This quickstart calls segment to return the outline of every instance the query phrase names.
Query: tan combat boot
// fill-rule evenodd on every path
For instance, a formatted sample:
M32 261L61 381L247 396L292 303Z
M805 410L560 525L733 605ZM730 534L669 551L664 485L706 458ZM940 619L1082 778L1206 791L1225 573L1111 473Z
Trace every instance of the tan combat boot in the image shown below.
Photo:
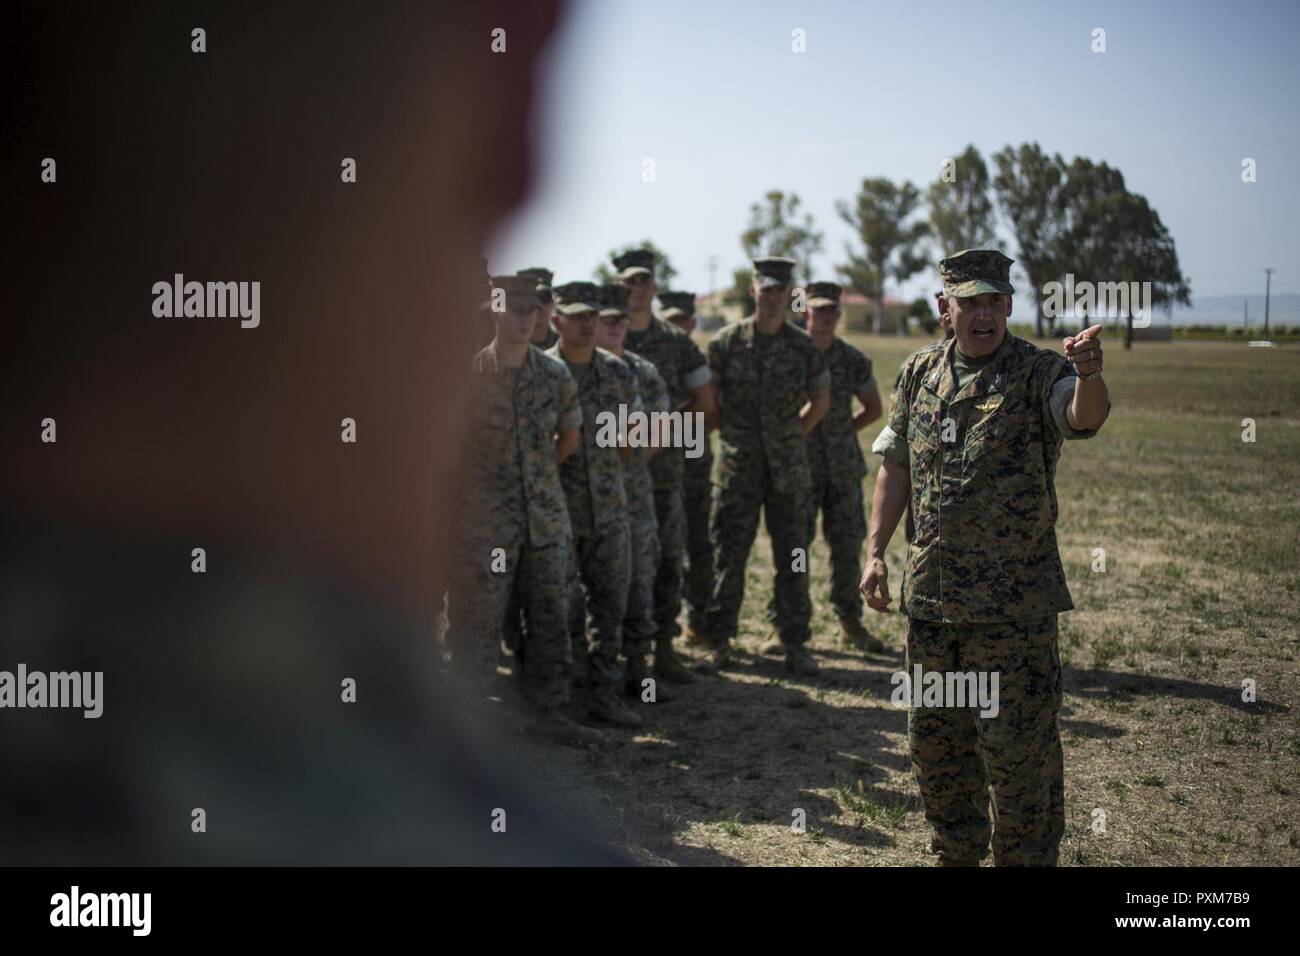
M840 645L846 648L877 653L882 653L888 650L886 645L867 631L860 621L849 619L840 619Z
M785 646L786 659L785 664L786 669L800 676L815 676L820 673L820 667L805 646L801 644L790 644Z
M703 659L694 662L694 668L697 672L710 675L715 675L730 665L729 642L711 644L711 648Z
M687 644L696 647L706 647L711 646L713 642L703 630L697 628L693 625L688 625L684 634L684 639Z
M685 665L677 655L669 639L660 639L655 641L654 674L663 680L677 684L692 684L697 682L697 678ZM660 694L660 700L666 699Z
M641 716L626 705L617 695L613 687L601 687L593 689L589 703L589 715L597 719L623 727L634 728L642 726L643 720Z
M646 689L645 680L653 681L654 703L663 703L672 700L674 696L664 684L664 680L655 680L643 654L628 659L625 671L624 691L627 697L641 700Z

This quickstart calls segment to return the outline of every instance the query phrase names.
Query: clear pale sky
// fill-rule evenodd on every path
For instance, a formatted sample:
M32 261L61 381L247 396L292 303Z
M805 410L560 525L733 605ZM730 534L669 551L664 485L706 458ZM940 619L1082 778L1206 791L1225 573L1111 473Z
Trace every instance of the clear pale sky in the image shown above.
M1300 2L1047 2L967 3L763 2L759 0L588 0L574 3L548 54L539 101L540 167L530 203L500 231L488 253L494 274L539 264L556 270L558 281L588 278L610 248L649 237L666 250L680 273L674 285L703 293L709 285L708 258L717 254L719 285L744 261L738 238L753 203L772 187L798 193L825 235L824 252L813 261L820 278L832 278L850 231L835 213L836 199L851 199L867 175L910 180L922 187L937 177L943 161L973 142L985 157L1009 142L1038 141L1045 151L1106 161L1122 170L1129 188L1148 197L1172 233L1194 296L1263 292L1263 266L1274 266L1273 293L1300 292L1300 108ZM908 283L909 298L935 287L932 270ZM1241 182L1241 163L1247 156L1257 161L1256 183ZM1106 29L1106 53L1092 53L1092 30ZM791 51L794 29L806 31L806 53ZM655 160L656 182L642 182L643 159Z

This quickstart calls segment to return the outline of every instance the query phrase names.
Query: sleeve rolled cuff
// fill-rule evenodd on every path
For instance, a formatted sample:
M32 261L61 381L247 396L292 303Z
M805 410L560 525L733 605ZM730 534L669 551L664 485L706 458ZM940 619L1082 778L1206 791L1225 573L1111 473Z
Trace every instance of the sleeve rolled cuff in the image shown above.
M711 380L712 374L708 365L703 365L687 373L683 377L683 383L688 391L692 391L708 384Z
M1098 429L1084 430L1072 428L1068 422L1067 411L1072 401L1075 389L1076 376L1070 376L1057 381L1052 389L1049 402L1052 418L1060 434L1067 440L1087 439L1097 434ZM1110 403L1108 403L1106 415L1103 419L1103 424L1109 415Z
M892 464L907 467L910 461L910 455L906 441L896 434L890 427L886 426L877 436L871 447L872 452L879 455Z

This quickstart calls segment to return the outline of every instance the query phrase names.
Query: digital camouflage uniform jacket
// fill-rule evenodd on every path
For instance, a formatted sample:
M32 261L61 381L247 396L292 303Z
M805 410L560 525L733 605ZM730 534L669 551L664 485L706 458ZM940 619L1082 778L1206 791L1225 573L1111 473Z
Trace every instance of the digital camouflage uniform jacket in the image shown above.
M723 328L708 344L708 360L718 394L721 423L717 483L725 485L738 475L769 467L773 487L781 491L809 495L811 481L799 412L813 394L830 388L830 377L822 356L809 335L786 321L771 337L757 332L754 315Z
M859 350L837 337L822 355L831 376L831 405L826 415L807 438L809 462L814 474L822 473L833 483L860 481L868 473L853 419L852 398L856 395L864 404L875 386L871 360Z
M633 528L655 524L653 481L647 457L649 448L637 448L624 463L624 473L629 523ZM668 391L664 381L650 361L630 351L624 351L622 358L636 373L643 411L647 413L669 411ZM647 425L647 439L650 433ZM667 453L661 449L660 455Z
M579 449L563 461L559 467L574 536L594 534L615 523L627 521L627 501L618 446L601 447L596 440L601 428L600 412L612 413L617 420L620 405L626 405L629 414L641 409L637 378L628 365L612 353L596 347L589 370L577 365L571 367L582 409L582 440ZM557 342L545 355L565 364Z
M646 330L640 332L628 331L625 341L626 348L652 363L668 387L669 411L678 409L692 398L692 391L709 382L709 370L703 354L690 336L662 318L654 317ZM681 483L684 464L684 448L668 448L659 452L648 464L657 489L677 487Z
M480 525L524 526L531 546L554 544L570 538L570 524L563 490L555 460L555 434L583 424L576 383L564 363L530 346L511 390L509 377L499 371L496 352L491 344L474 356L473 417L467 432L463 473L463 498L466 515Z
M902 609L912 618L952 623L1005 622L1045 617L1073 608L1054 536L1058 510L1054 479L1063 439L1089 438L1096 432L1071 429L1064 416L1073 394L1075 373L1063 357L1007 333L994 359L958 391L950 364L956 339L923 349L906 359L892 398L889 421L872 448L892 462L909 465L914 529L902 586Z

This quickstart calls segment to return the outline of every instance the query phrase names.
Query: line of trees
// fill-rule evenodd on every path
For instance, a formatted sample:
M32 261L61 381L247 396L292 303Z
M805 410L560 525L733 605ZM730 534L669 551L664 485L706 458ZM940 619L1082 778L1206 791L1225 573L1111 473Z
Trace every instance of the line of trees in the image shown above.
M864 178L855 199L836 203L836 212L853 230L854 240L845 244L843 261L833 267L843 283L876 302L874 331L883 331L886 283L902 284L941 257L963 249L997 246L997 213L1016 242L1015 260L1028 277L1038 337L1044 334L1042 302L1044 286L1072 274L1077 282L1151 282L1152 306L1169 310L1174 303L1190 304L1190 288L1180 269L1174 239L1145 198L1128 190L1120 171L1079 156L1067 163L1059 154L1047 156L1035 142L1004 147L992 155L993 173L973 144L943 164L939 176L923 193L910 180L898 184L884 177ZM822 251L823 237L795 194L772 190L751 207L751 220L739 239L747 258L778 254L796 259L796 282L809 282L811 256ZM728 300L754 308L749 295L750 270L736 270Z

